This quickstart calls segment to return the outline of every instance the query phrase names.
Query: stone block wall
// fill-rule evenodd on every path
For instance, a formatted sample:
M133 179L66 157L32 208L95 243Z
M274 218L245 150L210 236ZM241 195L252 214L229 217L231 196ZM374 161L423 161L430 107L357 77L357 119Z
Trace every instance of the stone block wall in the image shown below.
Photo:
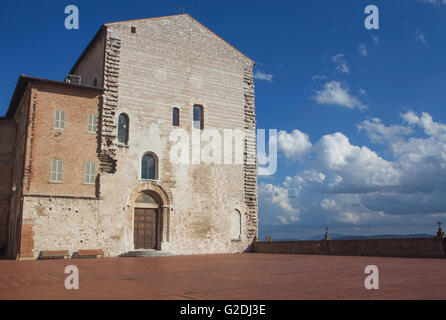
M112 255L133 249L133 203L129 202L129 193L148 181L141 180L141 160L146 152L153 152L159 160L159 179L153 183L162 187L168 195L168 215L169 233L162 245L163 249L179 254L227 252L243 252L254 239L257 229L256 162L227 165L203 164L172 164L168 156L173 144L169 139L172 129L172 112L174 107L180 108L180 128L192 135L193 105L198 104L204 107L204 129L255 129L254 90L252 75L253 62L187 15L107 24L105 84L105 101L103 115L103 140L102 149L108 162L115 161L116 170L104 171L101 177L101 205L105 210L108 221L121 220L123 227L118 229L113 223L105 225L106 234L118 234L120 239L113 240L108 238L106 246ZM116 142L117 120L120 113L126 113L130 118L128 146ZM230 235L230 216L237 209L241 214L242 235L239 241L234 241ZM251 139L246 145L255 148L255 140ZM134 26L136 33L130 32Z
M101 218L99 211L100 206L98 200L77 198L33 197L25 197L23 204L23 222L21 240L20 259L34 259L38 257L40 252L44 250L67 250L72 254L80 249L94 249L101 248L102 243Z

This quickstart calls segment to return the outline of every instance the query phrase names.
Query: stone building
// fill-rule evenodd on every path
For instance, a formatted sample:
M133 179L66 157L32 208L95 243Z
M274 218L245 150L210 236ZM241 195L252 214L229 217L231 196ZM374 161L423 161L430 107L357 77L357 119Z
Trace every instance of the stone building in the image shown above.
M36 259L43 250L67 250L72 254L81 249L102 249L108 257L140 250L152 250L177 254L194 254L240 252L248 250L257 236L257 170L255 158L255 118L253 70L254 62L187 14L105 24L100 29L70 71L66 81L56 81L25 76L20 76L7 113L0 121L0 247L4 255L21 259ZM179 130L192 136L196 133L202 148L206 141L204 133L208 128L222 132L229 129L247 132L241 141L241 162L172 162L171 152L177 141L172 139L172 132ZM237 138L230 136L231 146Z

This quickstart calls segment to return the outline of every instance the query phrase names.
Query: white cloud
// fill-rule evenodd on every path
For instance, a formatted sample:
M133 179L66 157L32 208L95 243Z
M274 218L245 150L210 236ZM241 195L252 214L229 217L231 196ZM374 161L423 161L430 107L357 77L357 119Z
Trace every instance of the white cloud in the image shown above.
M312 78L313 81L322 80L324 80L328 77L324 75L322 75L316 74L318 75L314 75Z
M343 192L356 193L369 192L380 188L393 186L398 184L399 173L392 163L383 159L375 152L365 146L361 147L350 144L349 140L343 133L337 133L323 136L314 148L319 165L322 170L341 177L343 181L332 189L333 192Z
M265 73L259 70L255 70L257 71L254 74L254 79L259 80L263 80L268 82L272 82L274 76L270 74Z
M335 81L331 81L324 85L324 89L320 91L316 90L316 96L312 98L314 99L320 104L338 105L352 109L356 108L362 110L368 108L362 102L355 97L349 94L349 88L343 88L339 82Z
M405 126L397 125L385 126L379 118L373 118L370 120L366 120L356 125L359 131L365 131L372 142L377 143L384 143L390 141L399 139L413 132L411 128Z
M368 50L366 45L364 44L360 44L358 48L358 50L361 55L361 56L366 57L368 54Z
M278 136L278 147L279 151L283 152L286 158L290 159L297 158L301 156L309 150L312 146L312 145L307 134L305 134L300 131L296 129L290 133L288 133L285 131L279 131Z
M325 198L327 199L323 199L320 203L320 206L324 209L330 211L336 211L340 210L340 208L337 204L335 200Z
M308 170L304 170L300 173L293 177L286 177L282 185L287 189L292 190L292 194L298 198L300 192L303 188L305 186L309 184L319 184L325 181L326 177L323 173L318 171L314 169L310 169Z
M351 224L356 224L359 222L360 218L358 214L353 212L351 212L345 211L347 212L342 212L338 214L337 220L339 220L339 221Z
M400 116L410 125L415 125L423 129L427 135L434 136L441 138L446 138L446 125L440 123L434 122L432 116L424 111L419 118L412 110Z
M416 30L415 35L415 39L425 45L429 44L428 43L424 34L418 30Z
M347 63L345 59L344 54L340 53L342 54L339 54L332 56L332 62L336 63L337 65L336 70L337 70L343 73L349 73L350 71L350 70L347 65Z
M434 120L432 116L426 112L420 113L409 111L401 115L401 123L387 125L377 118L366 120L357 125L360 130L366 132L370 141L381 143L386 150L387 159L383 158L375 151L366 146L359 146L352 144L347 136L339 132L323 136L313 146L307 145L305 151L307 156L303 157L294 176L285 178L279 185L261 184L259 200L262 208L268 207L273 214L268 218L281 224L306 223L349 225L366 225L384 223L405 223L418 220L425 221L426 217L436 219L440 216L446 216L446 124ZM296 136L305 137L305 141L309 141L304 133L298 130Z
M319 172L313 169L309 170L305 170L303 174L303 177L304 181L321 183L325 181L326 177L322 172Z
M259 187L259 191L261 195L266 196L269 201L273 204L277 204L288 213L295 213L299 211L293 208L290 203L290 200L288 194L288 189L270 184L261 183Z

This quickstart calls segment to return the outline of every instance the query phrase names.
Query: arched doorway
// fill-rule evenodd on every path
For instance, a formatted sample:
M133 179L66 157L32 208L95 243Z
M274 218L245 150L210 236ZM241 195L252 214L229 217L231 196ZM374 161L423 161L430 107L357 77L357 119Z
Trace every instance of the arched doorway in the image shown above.
M146 229L146 220L143 224L141 215L151 214L153 219L153 213L141 213L140 209L154 209L156 231L147 235L150 237L155 233L156 245L155 250L164 250L164 248L169 246L170 238L170 195L163 186L156 182L152 181L139 184L133 188L129 194L126 210L126 215L128 223L127 226L126 240L128 244L128 250L144 250L146 246L146 244L141 245L143 233L145 239ZM142 230L137 234L140 229L139 221L136 230L135 225L136 223L135 218L142 222L144 234ZM151 240L152 243L146 247L155 246Z
M136 198L134 206L134 250L151 249L159 249L160 240L161 222L160 207L157 201L149 193L142 193Z

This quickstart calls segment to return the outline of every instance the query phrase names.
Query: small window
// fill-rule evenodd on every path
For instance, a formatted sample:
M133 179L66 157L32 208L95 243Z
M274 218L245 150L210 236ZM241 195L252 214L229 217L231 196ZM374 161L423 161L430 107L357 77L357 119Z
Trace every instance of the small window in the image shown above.
M203 107L199 105L194 105L193 114L193 125L195 129L202 129L204 128L203 113Z
M64 110L55 110L55 114L54 129L60 130L64 130L65 128L66 121L65 112Z
M51 169L50 182L55 183L62 183L63 175L63 160L57 159L52 159L51 162Z
M119 115L118 122L118 142L122 143L126 145L128 144L129 132L129 118L127 114L123 113Z
M85 164L84 179L84 183L87 184L95 184L96 176L96 163L92 162L86 162Z
M97 124L98 116L95 114L90 114L88 115L87 132L90 133L97 133Z
M145 180L149 179L152 180L156 180L157 178L157 162L155 156L152 154L145 154L142 159L141 168L141 179Z
M180 124L180 112L179 108L173 108L173 126L179 126Z
M93 82L93 86L96 87L98 86L98 79L96 78L94 78Z
M135 34L136 32L136 27L131 27L131 33Z

